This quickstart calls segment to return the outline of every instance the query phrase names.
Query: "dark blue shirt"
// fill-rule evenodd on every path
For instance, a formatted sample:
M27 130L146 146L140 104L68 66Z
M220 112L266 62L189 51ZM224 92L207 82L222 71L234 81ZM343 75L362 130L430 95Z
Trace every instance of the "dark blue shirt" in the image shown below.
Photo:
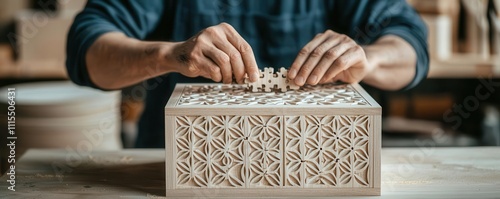
M85 57L86 51L99 36L105 33L114 31L123 33L130 37L145 40L168 41L184 41L203 29L224 22L231 24L253 48L259 67L289 67L300 49L317 34L329 29L348 35L360 44L371 44L383 35L397 35L412 45L417 54L416 74L413 80L405 89L413 87L427 76L429 62L426 39L427 35L426 27L416 12L403 0L233 0L128 0L89 0L84 10L76 17L68 35L66 64L70 78L77 84L96 87L90 79L86 68ZM181 82L210 82L202 78L188 78L176 73L172 73L148 80L142 86L147 91L146 106L140 121L137 147L164 147L164 107L176 83Z

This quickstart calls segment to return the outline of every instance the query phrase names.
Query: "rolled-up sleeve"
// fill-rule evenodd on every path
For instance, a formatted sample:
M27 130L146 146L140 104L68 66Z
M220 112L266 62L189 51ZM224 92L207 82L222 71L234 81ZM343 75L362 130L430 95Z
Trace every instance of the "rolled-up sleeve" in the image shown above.
M418 14L405 0L361 0L357 1L337 1L335 8L334 17L341 22L334 26L346 33L360 44L370 44L374 42L379 38L385 35L396 35L408 42L415 50L417 57L417 61L415 69L415 75L412 81L402 90L406 90L414 87L420 82L427 77L429 66L429 60L427 38L427 27Z
M97 38L107 32L121 32L130 37L139 39L143 39L157 27L164 10L164 0L150 0L146 1L138 0L106 0L89 0L83 11L76 16L67 36L66 57L66 66L68 74L71 80L77 84L86 86L97 87L91 81L87 70L85 58L87 51Z

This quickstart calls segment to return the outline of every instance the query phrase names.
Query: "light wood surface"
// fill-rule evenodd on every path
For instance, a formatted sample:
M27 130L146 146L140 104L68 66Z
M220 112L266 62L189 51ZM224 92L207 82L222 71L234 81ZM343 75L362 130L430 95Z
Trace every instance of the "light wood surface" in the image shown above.
M61 150L30 150L16 163L16 192L7 191L6 174L0 178L0 198L48 198L52 199L63 198L150 198L165 196L165 151L161 149L151 150L134 149L119 151L94 151L89 154L80 156L74 153ZM500 192L500 147L476 147L472 148L382 148L382 191L381 196L359 197L354 198L465 198L499 198ZM60 166L65 164L69 170L58 177L54 171L53 165ZM194 190L190 190L197 194L198 198L202 198L205 193ZM242 197L256 197L261 195L238 195ZM70 163L78 163L70 167ZM68 156L72 162L67 162Z

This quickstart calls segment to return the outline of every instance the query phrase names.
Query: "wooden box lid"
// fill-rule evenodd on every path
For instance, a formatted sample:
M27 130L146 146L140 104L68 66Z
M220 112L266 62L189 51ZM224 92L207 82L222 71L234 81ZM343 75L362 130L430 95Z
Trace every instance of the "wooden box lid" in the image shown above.
M314 86L305 86L298 90L293 90L285 92L260 92L254 93L248 90L245 85L205 84L177 84L165 108L165 116L188 115L253 115L267 113L274 115L381 115L381 108L376 101L357 84L330 84Z

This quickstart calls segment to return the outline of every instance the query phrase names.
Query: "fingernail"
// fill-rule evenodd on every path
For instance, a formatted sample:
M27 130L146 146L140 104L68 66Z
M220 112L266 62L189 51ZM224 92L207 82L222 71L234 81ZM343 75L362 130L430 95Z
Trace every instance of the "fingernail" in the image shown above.
M252 75L251 73L250 80L250 81L254 82L258 80L259 76L258 74L254 73Z
M291 79L295 78L296 74L297 76L297 71L295 69L291 69L288 73L288 77Z
M300 76L295 79L295 83L298 85L303 85L304 83L304 78L303 78Z
M318 77L317 75L311 75L309 78L309 82L312 84L316 84Z

